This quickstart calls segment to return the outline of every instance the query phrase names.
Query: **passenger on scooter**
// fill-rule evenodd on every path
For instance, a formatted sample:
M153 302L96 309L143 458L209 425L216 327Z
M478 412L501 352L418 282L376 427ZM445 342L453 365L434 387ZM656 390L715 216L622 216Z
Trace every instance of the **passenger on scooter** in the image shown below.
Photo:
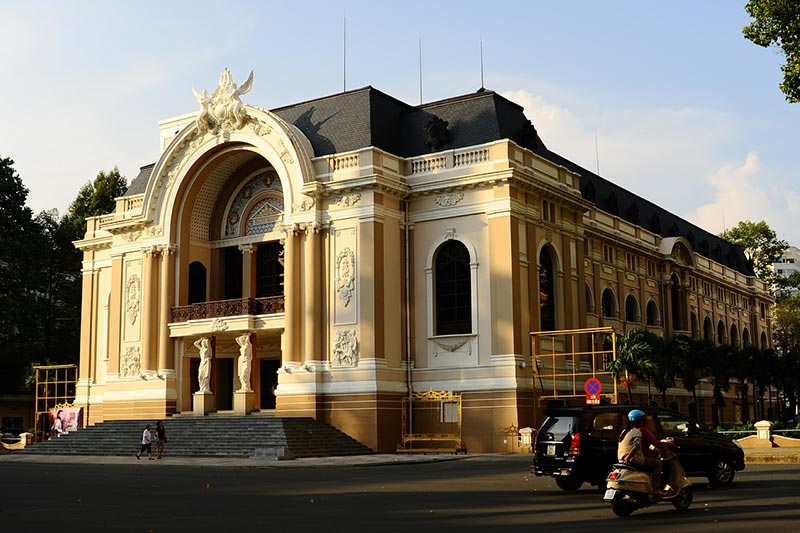
M638 469L652 473L653 487L657 494L663 495L661 476L662 472L662 462L654 456L651 446L658 448L664 448L671 447L671 443L658 440L644 425L646 421L646 414L637 408L628 413L629 424L621 433L618 440L618 459L620 463L630 464Z

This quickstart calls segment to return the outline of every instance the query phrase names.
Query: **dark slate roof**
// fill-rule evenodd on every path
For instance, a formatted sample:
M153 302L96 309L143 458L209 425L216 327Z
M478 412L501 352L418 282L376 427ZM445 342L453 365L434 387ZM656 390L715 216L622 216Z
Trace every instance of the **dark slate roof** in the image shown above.
M329 155L372 146L402 157L408 157L477 145L503 139L509 139L534 152L581 175L581 195L602 210L664 237L683 237L701 254L744 274L753 275L752 265L748 262L741 247L730 243L698 227L547 149L521 106L492 91L481 89L477 92L413 107L368 85L362 88L273 109L273 113L295 126L306 135L313 148L315 156ZM434 119L447 122L447 137L434 147L426 143L426 128ZM143 193L154 165L146 165L131 183L126 195Z
M146 186L155 164L150 164L140 168L139 174L132 180L125 194L127 196L141 194L145 192Z

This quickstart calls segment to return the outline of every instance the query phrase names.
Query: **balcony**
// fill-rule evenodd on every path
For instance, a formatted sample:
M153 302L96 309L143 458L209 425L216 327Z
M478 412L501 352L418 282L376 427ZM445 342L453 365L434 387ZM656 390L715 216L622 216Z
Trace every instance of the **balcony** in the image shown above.
M192 320L198 320L246 315L258 315L283 313L285 309L284 304L284 296L277 296L257 298L248 298L212 301L192 304L191 305L172 308L172 322L186 322Z

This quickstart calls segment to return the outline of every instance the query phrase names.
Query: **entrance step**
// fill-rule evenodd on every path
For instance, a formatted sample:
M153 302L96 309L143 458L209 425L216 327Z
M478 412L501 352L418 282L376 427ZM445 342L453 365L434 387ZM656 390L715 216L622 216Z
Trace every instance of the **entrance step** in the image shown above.
M270 458L280 459L358 455L371 454L372 450L332 426L310 418L279 418L269 413L257 413L250 415L224 415L219 413L212 416L181 415L169 417L164 420L167 438L165 455L179 457ZM111 420L43 442L31 445L15 453L42 455L84 455L127 456L136 454L139 450L142 432L146 424L151 424L155 454L155 420Z

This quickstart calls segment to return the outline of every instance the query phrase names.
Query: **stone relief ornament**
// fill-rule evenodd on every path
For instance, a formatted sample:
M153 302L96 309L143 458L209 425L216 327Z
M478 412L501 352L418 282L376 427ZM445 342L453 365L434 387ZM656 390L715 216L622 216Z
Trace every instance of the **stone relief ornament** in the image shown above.
M247 80L240 86L233 82L229 69L225 67L221 73L218 86L210 96L206 90L199 94L193 87L194 95L200 105L200 113L196 121L197 128L203 133L209 131L215 134L222 134L227 138L231 131L241 129L247 118L246 110L239 97L251 91L253 80L252 70Z
M464 192L454 192L456 193L445 194L441 194L436 197L434 201L439 205L443 207L450 207L455 205L459 203L464 197Z
M141 231L137 230L124 234L122 234L121 238L126 241L129 242L134 242L139 239L142 233Z
M358 362L358 342L355 330L339 330L337 333L334 348L333 358L332 362L334 366L349 367L356 367Z
M135 325L138 316L140 305L140 282L138 276L134 274L129 277L126 286L126 309L127 317L131 325Z
M360 201L361 197L361 193L356 192L356 193L341 195L337 196L334 201L334 204L344 207L350 207L356 204Z
M309 197L305 197L301 200L293 203L293 211L308 211L314 207L316 202L315 198Z
M132 346L127 348L123 355L120 367L120 377L138 377L141 372L141 358L140 351L138 346Z
M211 324L211 332L223 332L227 330L228 326L225 321L220 318L215 318Z
M455 228L450 228L446 231L445 235L445 239L448 240L452 240L456 238L457 237L457 233Z
M355 259L353 251L349 247L345 247L338 255L336 261L336 289L339 297L343 302L345 307L348 306L354 292L355 284Z

